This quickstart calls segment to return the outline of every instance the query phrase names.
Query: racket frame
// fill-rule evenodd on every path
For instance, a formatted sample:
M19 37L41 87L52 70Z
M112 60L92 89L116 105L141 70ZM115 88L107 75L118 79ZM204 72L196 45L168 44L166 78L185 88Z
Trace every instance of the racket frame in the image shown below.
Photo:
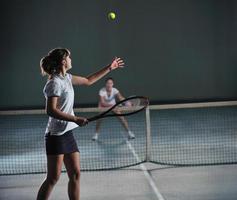
M112 117L121 116L127 116L135 114L143 110L149 105L149 101L148 97L142 96L131 96L129 97L124 99L118 102L110 108L107 110L99 114L94 116L87 119L89 121L87 122L91 122L102 118ZM133 99L138 99L136 98L145 99L147 102L147 104L143 106L139 109L133 112L127 113L120 113L122 114L117 113L111 114L106 114L108 113L114 109L116 107L121 104L125 102Z

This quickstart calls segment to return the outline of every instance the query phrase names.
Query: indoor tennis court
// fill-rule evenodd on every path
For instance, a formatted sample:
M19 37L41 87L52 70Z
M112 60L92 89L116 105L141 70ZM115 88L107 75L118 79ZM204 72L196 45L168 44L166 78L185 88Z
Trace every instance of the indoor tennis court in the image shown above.
M123 57L126 66L115 70L109 69L103 78L91 86L74 86L74 115L90 119L95 116L100 116L103 111L97 105L101 103L99 90L103 87L107 87L107 78L111 76L114 85L123 97L123 102L128 97L132 98L141 95L149 98L149 104L140 109L134 114L122 115L128 124L128 129L118 114L113 117L99 118L72 130L80 153L80 199L91 200L95 199L158 200L235 200L237 195L236 187L237 181L237 120L236 61L235 56L237 3L233 1L196 0L186 1L163 0L110 1L52 1L32 2L27 0L15 1L3 1L4 31L0 33L4 50L2 54L4 56L1 82L0 117L0 200L36 200L38 191L47 173L46 141L45 136L49 117L46 112L43 90L47 77L41 77L39 63L41 58L48 51L56 47L66 47L71 51L72 67L70 73L86 76L106 65L116 56ZM49 198L61 200L68 199L68 178L65 166L63 164L62 173ZM131 98L128 104L118 104L119 112L132 110ZM98 139L94 140L93 135L97 133L98 119L101 120ZM135 138L129 138L129 132L133 133ZM111 112L117 114L117 110Z

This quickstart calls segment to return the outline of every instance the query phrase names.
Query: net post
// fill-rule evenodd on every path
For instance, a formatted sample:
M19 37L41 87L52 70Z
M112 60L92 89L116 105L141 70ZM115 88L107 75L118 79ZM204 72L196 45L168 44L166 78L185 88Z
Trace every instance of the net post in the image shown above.
M146 113L145 111L146 117L146 162L149 162L151 158L151 132L150 117L150 109L148 105L146 108Z

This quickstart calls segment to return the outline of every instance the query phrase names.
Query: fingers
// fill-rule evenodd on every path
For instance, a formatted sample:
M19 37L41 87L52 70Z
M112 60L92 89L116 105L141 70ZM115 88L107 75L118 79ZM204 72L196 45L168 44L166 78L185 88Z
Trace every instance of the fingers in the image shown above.
M84 126L88 124L88 120L85 118L79 118L78 122L77 123L80 127Z
M88 124L88 121L85 117L81 125L82 126L84 126Z
M124 65L125 63L124 64L123 60L121 60L117 62L119 65Z
M115 60L117 63L119 67L120 65L120 67L125 65L124 61L120 58L117 58L116 56Z
M112 70L113 69L120 68L124 67L125 63L124 62L121 58L117 57L115 57L111 65Z
M117 62L119 62L124 61L120 58L117 58L116 56L115 61Z

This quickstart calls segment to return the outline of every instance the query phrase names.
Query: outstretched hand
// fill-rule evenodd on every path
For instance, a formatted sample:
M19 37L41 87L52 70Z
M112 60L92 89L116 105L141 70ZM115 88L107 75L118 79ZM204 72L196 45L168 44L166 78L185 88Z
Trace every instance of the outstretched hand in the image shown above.
M113 70L119 68L123 68L125 63L124 62L121 58L119 58L115 57L115 58L110 66L111 70Z

